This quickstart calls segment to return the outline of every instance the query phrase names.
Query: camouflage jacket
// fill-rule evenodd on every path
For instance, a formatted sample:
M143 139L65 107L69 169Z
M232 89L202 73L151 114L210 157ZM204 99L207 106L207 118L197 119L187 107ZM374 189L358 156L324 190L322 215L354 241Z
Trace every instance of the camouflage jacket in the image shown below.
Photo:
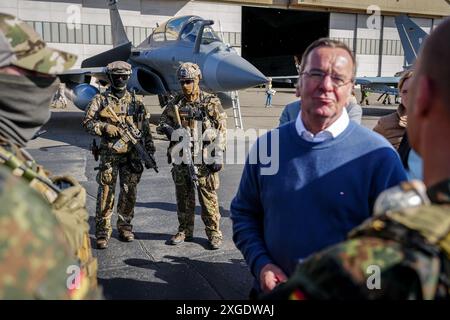
M174 129L182 127L189 130L189 133L194 141L203 140L199 144L203 147L197 152L201 152L204 160L207 156L207 150L209 145L214 144L216 150L222 153L226 148L227 122L227 115L223 109L220 101L216 95L200 92L198 100L193 102L187 101L183 94L179 94L172 99L168 104L161 115L157 132L162 133L161 128L166 125ZM193 119L186 114L191 110L195 110L201 113L201 120L198 117L197 120ZM171 154L171 150L177 142L172 140L167 151L170 163ZM178 123L177 110L180 117L181 124ZM195 150L195 145L192 146ZM199 124L201 122L201 127Z
M102 112L109 105L123 122L124 120L130 123L142 133L142 142L149 153L154 153L155 149L150 128L150 119L151 115L144 105L142 101L133 94L127 91L122 98L117 98L109 89L106 92L96 95L90 103L87 109L83 124L89 133L102 137L100 147L102 151L114 152L112 147L121 137L109 138L105 132L106 126L110 124L118 126L116 122ZM127 142L125 148L118 153L125 153L131 151L131 143Z
M420 206L415 199L416 206L391 210L387 208L350 232L348 240L311 256L297 267L295 272L286 283L279 286L264 298L275 299L290 299L294 300L313 299L450 299L450 179L449 179L427 190L430 203ZM404 184L404 193L411 191L411 185Z
M75 208L61 207L61 201L57 200L59 194L48 186L55 180L63 177L54 177L50 178L50 173L41 166L37 164L31 156L24 150L2 139L0 141L0 166L3 170L8 169L14 176L23 178L22 180L27 182L29 187L20 192L38 193L47 204L46 209L50 215L52 213L57 222L58 230L63 233L64 241L64 246L70 250L71 258L73 261L72 265L80 267L86 286L82 291L76 290L72 292L72 296L76 298L99 298L101 294L97 287L97 260L92 254L89 236L88 214L85 205L85 189L81 190L80 198L84 203L79 203L79 206ZM31 171L38 175L46 180L47 184L34 178L24 177L23 170L16 168L13 164L20 164ZM69 179L73 186L79 183L72 178L66 177L63 179ZM9 163L5 163L4 158L14 156L14 161L9 161ZM23 198L27 200L20 202L28 207L28 196ZM0 190L0 196L7 197ZM31 203L30 208L34 206Z
M68 275L67 271L70 266L77 266L77 262L67 245L63 232L47 201L20 179L14 175L2 165L0 165L0 222L0 273L0 299L71 299L70 288L67 284Z

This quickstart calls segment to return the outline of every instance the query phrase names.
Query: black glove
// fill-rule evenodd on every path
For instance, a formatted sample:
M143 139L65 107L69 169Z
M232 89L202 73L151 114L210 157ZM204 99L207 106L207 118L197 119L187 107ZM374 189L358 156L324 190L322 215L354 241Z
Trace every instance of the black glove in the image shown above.
M220 171L223 167L223 165L222 164L218 164L214 163L215 164L211 164L207 165L208 168L210 172L215 173Z
M196 108L196 109L193 110L193 119L199 121L203 121L204 115L202 111L202 110Z
M169 139L167 140L171 140L171 137L174 130L172 127L166 124L165 124L160 127L159 131L165 135Z
M78 181L72 176L68 175L64 175L62 176L54 176L50 177L50 179L56 186L62 190L75 186L80 185Z

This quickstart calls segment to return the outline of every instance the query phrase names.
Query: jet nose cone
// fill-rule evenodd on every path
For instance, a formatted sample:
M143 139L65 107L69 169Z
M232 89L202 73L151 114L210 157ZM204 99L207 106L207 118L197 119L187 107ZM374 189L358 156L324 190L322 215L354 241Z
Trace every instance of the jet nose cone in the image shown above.
M203 73L206 86L214 91L231 91L243 89L266 83L268 80L257 68L241 57L236 54L226 55L218 57L209 57L205 62Z

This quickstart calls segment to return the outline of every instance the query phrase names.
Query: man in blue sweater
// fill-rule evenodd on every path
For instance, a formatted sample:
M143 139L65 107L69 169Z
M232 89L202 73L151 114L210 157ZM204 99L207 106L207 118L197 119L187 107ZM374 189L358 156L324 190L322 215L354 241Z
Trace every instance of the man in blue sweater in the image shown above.
M385 139L365 128L350 121L345 107L353 86L356 66L353 54L344 43L328 39L318 39L305 50L300 68L302 108L296 120L280 127L259 138L251 151L246 163L238 191L231 205L231 216L233 223L233 240L242 253L256 280L254 293L269 292L278 284L285 281L292 273L298 261L323 248L343 240L349 231L371 215L374 201L382 191L407 179L397 153ZM266 149L272 160L268 164L262 154ZM267 170L269 166L278 168L277 173Z

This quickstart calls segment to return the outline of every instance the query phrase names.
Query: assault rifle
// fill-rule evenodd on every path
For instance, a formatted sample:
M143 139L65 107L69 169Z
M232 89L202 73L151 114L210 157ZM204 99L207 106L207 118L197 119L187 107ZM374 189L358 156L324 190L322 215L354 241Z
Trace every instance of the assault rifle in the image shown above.
M108 115L118 126L121 139L117 141L113 147L118 149L122 148L124 143L132 142L131 143L137 151L140 158L144 163L145 167L148 169L152 168L158 173L158 168L154 157L152 154L147 152L141 142L142 137L142 133L131 123L129 121L120 119L111 107L108 105L101 111Z

